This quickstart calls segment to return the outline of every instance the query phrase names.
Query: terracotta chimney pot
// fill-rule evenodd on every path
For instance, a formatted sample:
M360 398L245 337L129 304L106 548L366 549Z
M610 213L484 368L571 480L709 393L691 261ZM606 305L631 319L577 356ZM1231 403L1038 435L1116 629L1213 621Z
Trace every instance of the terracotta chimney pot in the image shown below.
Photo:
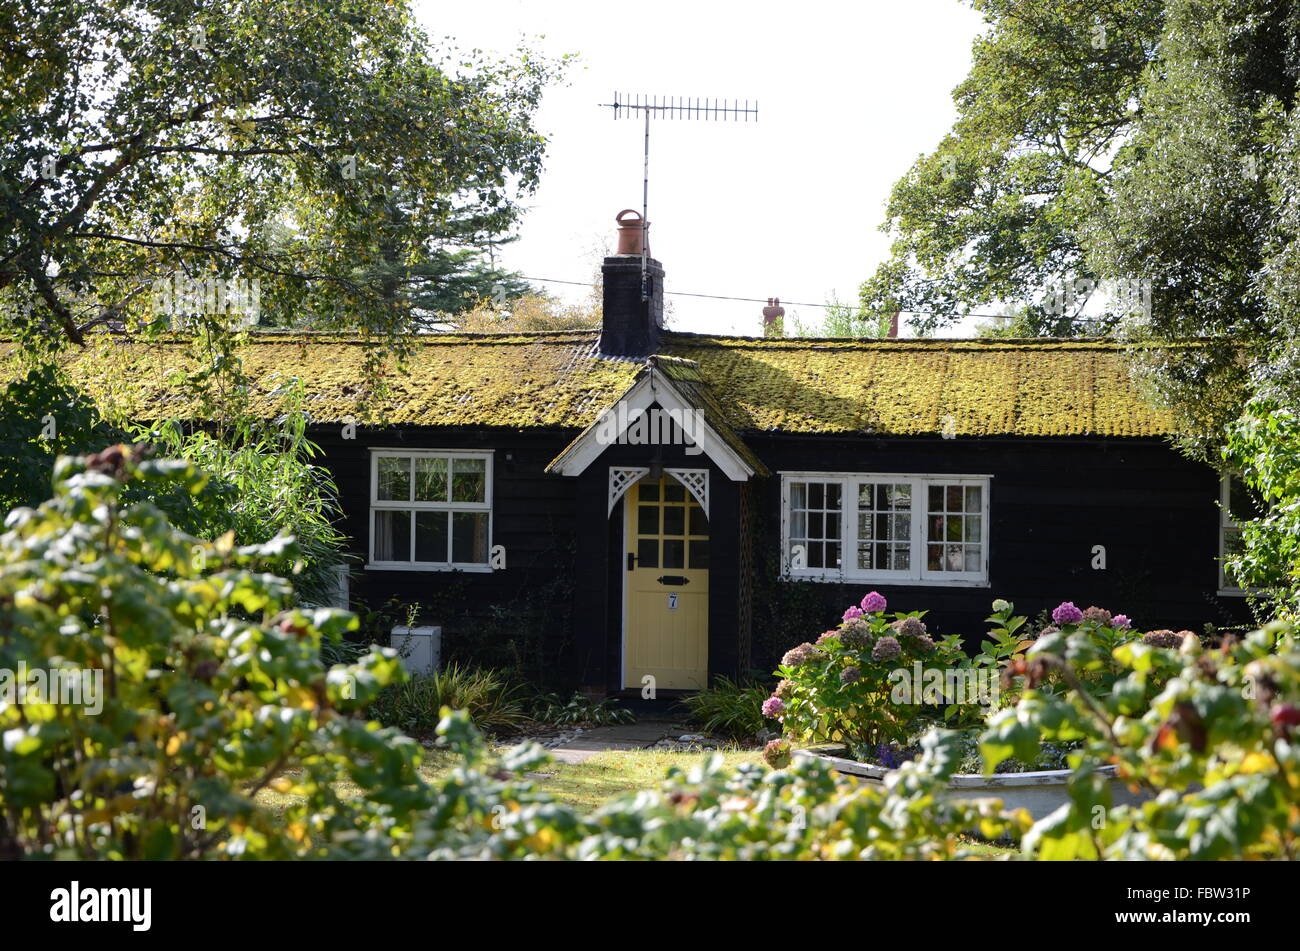
M626 209L618 213L615 219L618 225L617 240L617 255L642 255L644 242L645 253L649 254L648 243L648 231L649 223L643 219L640 213L633 209ZM630 215L635 217L629 218L624 217Z

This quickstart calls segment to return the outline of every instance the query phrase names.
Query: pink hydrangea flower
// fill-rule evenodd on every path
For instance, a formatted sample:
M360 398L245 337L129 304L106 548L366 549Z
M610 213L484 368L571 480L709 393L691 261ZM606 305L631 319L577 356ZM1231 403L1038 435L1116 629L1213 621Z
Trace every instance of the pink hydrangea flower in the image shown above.
M1113 617L1112 622L1113 628L1117 630L1127 629L1131 628L1131 621L1126 615L1118 614Z
M1055 622L1060 625L1072 625L1080 623L1084 616L1082 611L1072 602L1067 601L1060 604L1052 613L1052 617Z
M843 619L846 622L862 617L864 612L858 606L851 606L844 612Z
M887 602L885 598L876 591L871 591L861 600L861 607L864 612L871 613L876 613L884 611L887 606Z
M765 717L772 718L779 718L784 711L785 707L784 700L774 695L765 700L762 706L762 712Z

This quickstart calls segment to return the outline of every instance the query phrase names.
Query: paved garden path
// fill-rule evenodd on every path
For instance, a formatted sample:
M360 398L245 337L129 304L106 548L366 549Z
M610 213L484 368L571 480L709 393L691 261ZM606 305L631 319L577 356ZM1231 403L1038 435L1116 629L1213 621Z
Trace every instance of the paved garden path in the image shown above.
M610 750L631 750L648 748L664 737L680 733L682 729L670 720L643 719L635 723L593 728L571 741L550 751L556 760L568 763L580 763L599 752Z

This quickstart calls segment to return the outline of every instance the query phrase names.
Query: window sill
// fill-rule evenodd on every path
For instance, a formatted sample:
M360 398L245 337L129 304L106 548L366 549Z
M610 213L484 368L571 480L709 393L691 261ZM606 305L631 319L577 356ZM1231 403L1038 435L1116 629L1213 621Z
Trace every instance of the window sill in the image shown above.
M991 588L990 582L986 579L936 579L890 578L886 577L872 578L849 577L840 575L797 574L786 573L781 576L782 581L806 581L848 585L852 584L890 586L949 588L955 587L978 588Z
M447 573L454 572L477 573L491 573L494 569L487 565L443 565L431 563L367 563L362 566L363 570L384 571L429 572Z

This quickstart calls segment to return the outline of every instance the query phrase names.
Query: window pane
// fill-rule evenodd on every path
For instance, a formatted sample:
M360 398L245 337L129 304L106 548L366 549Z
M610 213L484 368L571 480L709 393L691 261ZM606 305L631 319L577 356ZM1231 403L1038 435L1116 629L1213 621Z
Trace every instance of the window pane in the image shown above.
M812 483L808 485L808 507L814 509L819 509L823 508L825 497L823 484L819 483Z
M636 566L644 568L658 568L658 539L639 539L637 546Z
M646 535L657 535L659 531L659 505L638 505L637 534Z
M825 546L825 553L826 567L839 568L841 563L841 545L837 542L827 542Z
M893 518L893 533L892 538L898 540L906 540L911 538L911 519L910 515L895 515Z
M411 461L410 457L379 457L377 461L377 499L382 500L409 501L411 497L410 492L410 473Z
M965 571L970 572L978 572L982 570L981 557L981 547L977 545L973 545L965 547Z
M858 568L869 570L875 568L874 557L874 549L881 546L874 546L870 544L859 544L858 549Z
M484 502L486 487L486 459L452 459L452 500L459 502Z
M931 544L927 546L927 570L935 571L942 570L942 545Z
M950 541L962 541L962 524L964 520L961 516L948 516L946 522L946 531L945 540Z
M982 488L978 486L965 486L965 511L968 513L977 513L981 512L982 506Z
M1252 494L1240 477L1236 476L1229 476L1228 503L1228 512L1227 517L1234 522L1241 522L1260 518L1262 513L1260 507Z
M664 501L678 502L683 501L685 497L685 489L680 483L671 480L664 483Z
M841 485L837 483L827 484L825 488L826 494L826 508L838 511L841 507Z
M892 557L890 567L895 570L910 570L910 546L900 545L892 545Z
M684 559L685 543L681 540L675 540L665 539L663 543L663 569L681 569L685 567Z
M488 559L487 543L488 521L488 512L454 512L452 526L453 539L452 552L452 561L459 563L485 564Z
M790 503L792 509L807 509L807 483L797 482L790 485Z
M410 535L411 515L410 511L375 511L374 516L375 535L373 547L375 561L410 562Z
M796 511L791 513L791 524L790 533L792 538L797 539L802 539L807 537L807 520L806 513L801 511Z
M945 570L959 572L964 570L964 564L963 549L961 545L946 545L946 557Z
M808 537L818 539L824 538L824 521L825 517L823 513L819 511L808 513Z
M965 519L965 541L970 542L977 542L981 540L981 529L982 519L978 517L969 517Z
M824 525L826 538L839 539L841 534L841 516L837 513L827 513L824 517Z
M685 535L685 509L680 506L665 506L663 510L664 535Z
M688 542L689 566L692 569L705 569L709 567L709 541L696 539Z
M692 505L689 509L689 534L694 535L708 535L708 530L707 519L702 508Z
M943 489L939 486L928 486L928 508L930 512L941 512L943 509Z
M444 502L448 500L448 486L447 477L448 459L439 457L416 457L414 461L415 465L415 500L420 501Z
M415 516L416 526L416 561L446 563L448 559L448 530L449 512L416 512Z
M807 566L810 568L825 568L824 553L824 545L820 542L809 542L806 544L807 554Z
M952 512L961 512L963 508L963 495L962 486L948 486L946 489L946 510Z
M639 484L639 492L641 501L659 501L659 486L658 482L644 481Z

